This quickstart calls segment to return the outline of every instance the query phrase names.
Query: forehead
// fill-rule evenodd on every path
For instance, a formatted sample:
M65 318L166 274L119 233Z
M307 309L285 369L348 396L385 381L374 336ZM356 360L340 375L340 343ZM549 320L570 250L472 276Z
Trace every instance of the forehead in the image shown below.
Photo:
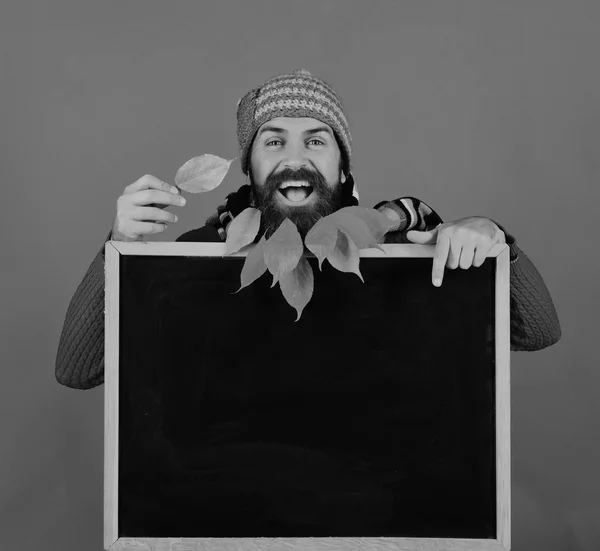
M306 117L301 118L285 117L276 117L262 124L258 131L258 132L266 127L278 127L291 132L301 132L319 127L326 127L332 132L331 127L327 124L314 118Z

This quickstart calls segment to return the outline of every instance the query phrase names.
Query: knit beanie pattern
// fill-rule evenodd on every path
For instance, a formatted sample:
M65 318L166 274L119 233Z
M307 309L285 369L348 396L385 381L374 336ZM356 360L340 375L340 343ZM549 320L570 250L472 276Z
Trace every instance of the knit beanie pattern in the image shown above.
M273 77L260 87L252 90L246 94L238 101L237 118L237 136L240 148L242 172L247 175L249 170L249 151L257 130L266 122L276 117L310 117L327 124L333 129L341 149L344 170L347 176L351 170L352 139L346 114L340 100L332 87L322 80L312 75L306 69L300 69L293 72Z

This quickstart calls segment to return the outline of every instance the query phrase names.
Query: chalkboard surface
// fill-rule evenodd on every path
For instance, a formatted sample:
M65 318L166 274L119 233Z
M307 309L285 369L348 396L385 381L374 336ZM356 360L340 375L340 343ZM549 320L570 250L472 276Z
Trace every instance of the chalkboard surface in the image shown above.
M496 258L487 258L481 268L446 270L441 289L431 284L432 258L361 258L362 283L356 275L338 272L325 261L321 273L315 258L309 259L315 275L314 295L297 323L296 312L285 300L269 273L237 294L244 257L208 257L121 255L119 265L118 537L370 537L487 538L497 537L494 300Z

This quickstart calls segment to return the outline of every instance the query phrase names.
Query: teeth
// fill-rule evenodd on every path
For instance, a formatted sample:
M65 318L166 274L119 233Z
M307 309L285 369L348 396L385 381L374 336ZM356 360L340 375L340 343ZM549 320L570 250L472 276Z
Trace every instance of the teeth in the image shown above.
M286 182L281 185L279 189L284 189L288 187L311 187L309 183L303 182Z

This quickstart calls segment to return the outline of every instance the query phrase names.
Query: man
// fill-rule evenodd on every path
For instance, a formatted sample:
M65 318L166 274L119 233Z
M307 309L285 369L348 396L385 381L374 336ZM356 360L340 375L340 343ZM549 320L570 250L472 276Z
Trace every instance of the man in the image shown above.
M331 87L304 69L272 78L240 99L237 112L237 134L241 152L242 170L250 182L227 196L226 201L203 227L183 234L176 241L225 241L230 221L247 207L252 206L261 210L261 227L257 239L264 233L271 235L286 217L291 218L303 237L318 219L346 206L358 205L359 195L351 171L351 134L343 106ZM446 223L427 205L415 197L403 197L397 200L380 202L375 207L395 222L384 243L436 244L432 275L434 285L442 285L444 269L480 267L489 251L496 243L507 243L510 247L511 350L539 350L556 343L561 337L560 325L552 300L540 275L532 263L517 246L514 237L493 221L482 217L468 217ZM88 389L104 382L104 246L94 260L69 305L58 349L55 374L59 383L73 388ZM146 235L164 231L167 225L177 221L177 216L163 209L169 206L183 206L185 202L176 189L152 176L146 175L127 187L117 202L117 213L108 239L119 241L139 241Z

